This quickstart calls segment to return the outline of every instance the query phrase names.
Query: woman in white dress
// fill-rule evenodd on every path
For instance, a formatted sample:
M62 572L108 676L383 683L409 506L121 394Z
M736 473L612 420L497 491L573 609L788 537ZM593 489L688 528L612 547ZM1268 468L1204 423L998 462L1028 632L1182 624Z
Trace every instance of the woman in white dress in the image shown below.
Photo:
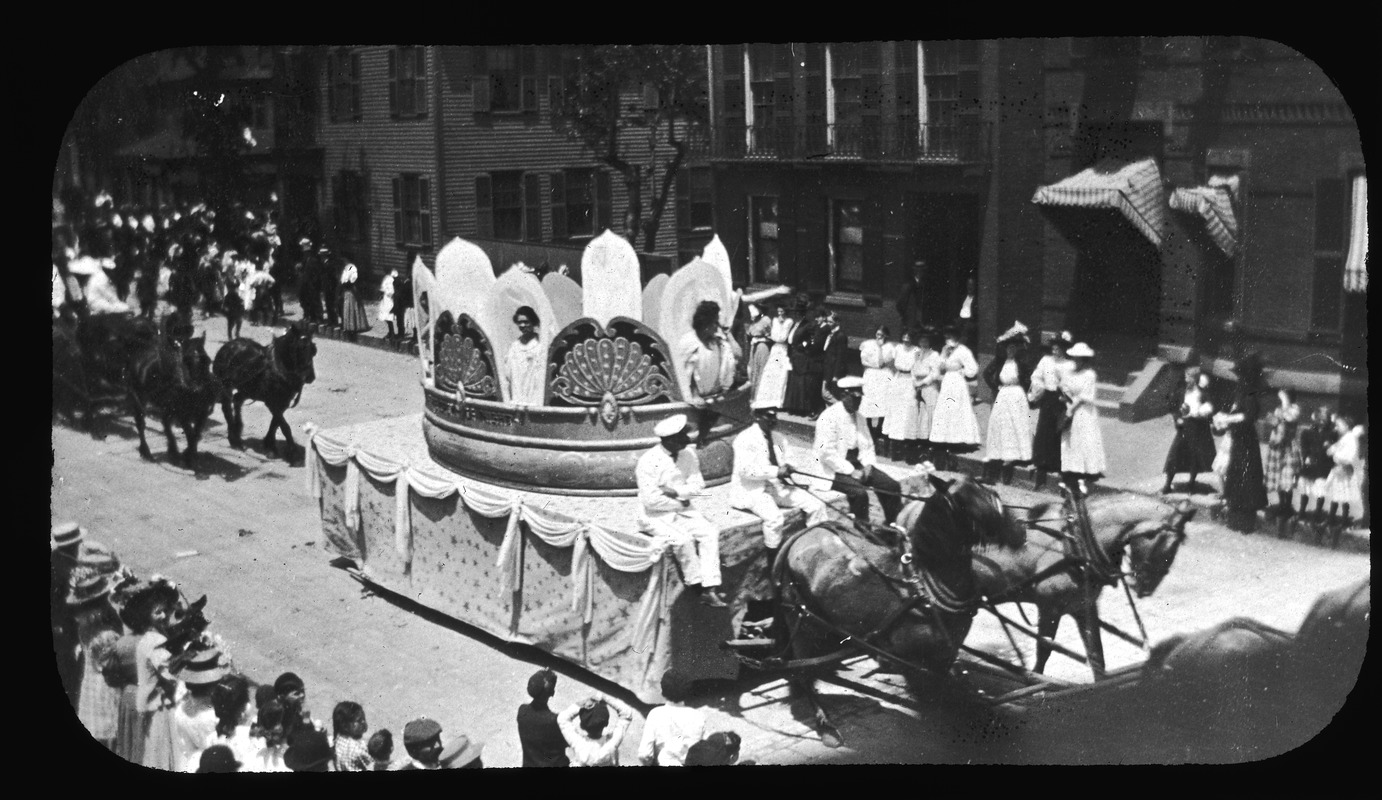
M995 396L986 434L985 477L991 481L1001 478L1001 483L1010 484L1017 464L1030 461L1032 457L1032 436L1027 395L1031 380L1031 371L1024 358L1027 341L1027 329L1019 322L997 339L999 352L984 372L984 378Z
M863 370L863 399L860 406L859 414L865 417L876 444L882 443L882 424L885 417L893 375L892 363L894 358L895 345L890 341L890 334L887 326L880 326L875 330L873 338L860 344L860 357Z
M756 402L780 408L785 396L788 374L791 370L788 343L797 323L790 315L785 304L778 304L768 333L771 346L768 358L762 369L755 395Z
M756 392L761 379L763 368L769 358L772 342L770 336L772 320L762 313L757 304L748 304L748 311L750 322L744 331L748 344L747 371L751 389Z
M901 340L893 349L892 372L882 431L886 439L890 457L901 460L913 457L922 438L920 404L912 377L912 371L920 352L914 341L915 331L904 331Z
M395 330L394 311L395 280L398 275L398 271L395 267L382 280L380 286L381 298L377 313L380 318L385 320L388 328L387 339L393 339L402 333Z
M509 403L528 405L543 405L546 353L538 334L539 320L534 310L528 306L522 306L515 312L513 320L520 330L520 338L510 346L506 357L505 382L506 398Z
M956 453L972 451L980 445L980 432L967 382L978 375L978 366L971 350L959 341L959 332L955 327L949 326L944 330L945 344L941 357L944 373L936 406L933 413L930 440L933 447L944 452L944 469L954 471L957 467Z
M920 331L917 338L920 350L912 371L912 377L919 403L921 448L925 453L918 457L930 461L930 440L933 416L940 394L940 386L944 372L940 349L944 341L934 329L929 328Z
M1106 469L1105 453L1099 421L1098 407L1094 404L1097 397L1097 374L1090 364L1095 352L1081 341L1071 347L1067 354L1074 362L1073 368L1065 377L1062 388L1063 393L1069 398L1068 425L1062 433L1061 452L1063 476L1068 486L1074 487L1074 481L1082 479L1089 485L1102 476Z

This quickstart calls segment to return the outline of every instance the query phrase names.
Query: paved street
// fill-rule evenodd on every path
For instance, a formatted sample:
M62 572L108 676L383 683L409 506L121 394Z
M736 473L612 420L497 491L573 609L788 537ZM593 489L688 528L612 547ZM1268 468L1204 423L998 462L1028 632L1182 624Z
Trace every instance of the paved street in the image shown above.
M200 477L165 460L161 435L150 432L156 463L141 462L132 423L121 417L105 422L100 440L62 425L53 425L52 520L76 518L141 576L162 573L182 582L190 598L209 594L208 615L241 669L266 683L288 669L304 677L314 716L328 721L335 702L351 698L365 706L372 730L387 726L399 738L404 722L423 713L439 720L448 734L464 733L486 741L485 765L508 768L521 763L513 715L535 666L552 664L561 675L553 705L557 710L593 691L628 693L532 649L512 646L416 607L368 593L324 552L317 510L306 489L304 469L256 451L229 449L218 409L203 440ZM1078 745L1044 736L1039 715L988 740L943 715L923 713L879 698L828 685L824 687L847 746L827 750L798 716L780 679L748 675L735 682L704 687L699 701L710 710L710 730L734 729L744 737L744 758L768 764L825 763L1061 762L1080 759ZM1139 606L1153 640L1242 614L1293 632L1318 593L1370 574L1369 554L1235 533L1197 520L1174 568L1157 594ZM308 421L327 428L416 412L421 405L417 359L320 337L316 379L287 416L301 447ZM1138 730L1125 726L1112 732L1091 730L1085 760L1156 761L1164 756L1163 741L1140 741ZM981 616L969 643L1006 654L1006 638ZM246 439L255 445L269 424L266 410L252 403L244 409ZM1125 602L1109 592L1103 603L1115 625L1135 630ZM1105 637L1110 666L1137 662L1141 652ZM1054 655L1049 671L1068 680L1088 680L1083 667ZM857 679L897 684L896 676L867 676L878 665L861 658L846 673ZM225 341L222 318L202 322L211 354ZM633 763L642 723L637 719L620 750L624 764ZM1029 503L1036 496L1007 486L1001 490L1008 502ZM245 324L245 334L266 343L272 329ZM1059 640L1080 650L1069 621Z

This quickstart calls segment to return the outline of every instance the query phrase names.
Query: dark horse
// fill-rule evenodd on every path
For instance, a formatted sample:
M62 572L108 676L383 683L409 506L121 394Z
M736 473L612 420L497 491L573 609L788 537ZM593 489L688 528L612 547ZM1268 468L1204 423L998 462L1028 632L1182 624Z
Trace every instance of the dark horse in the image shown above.
M970 560L975 546L1021 547L1025 531L1006 514L995 492L966 476L950 483L931 476L936 491L927 500L909 503L897 520L907 531L900 547L867 536L848 524L828 524L808 529L784 542L773 569L794 660L812 659L838 651L843 641L851 639L925 670L926 675L948 685L952 667L973 620L978 596ZM815 703L816 719L827 745L839 739L819 703ZM802 674L793 683L814 701L814 678ZM916 689L920 675L909 675Z
M166 438L168 456L178 456L178 449L171 424L175 419L182 428L187 441L181 460L184 466L195 470L197 447L202 431L221 393L220 385L213 376L204 335L189 339L160 340L140 348L130 359L126 372L127 397L140 439L139 454L146 459L153 459L145 435L145 416L152 409L160 413Z
M263 403L273 416L264 439L264 450L276 456L275 434L278 429L282 431L291 456L294 441L283 414L286 409L295 406L304 386L315 381L314 360L317 349L309 330L291 325L284 335L276 337L267 347L247 338L238 338L225 344L216 354L213 369L223 386L222 406L228 427L229 441L234 448L243 448L241 408L245 400L257 400Z
M1175 508L1151 498L1126 494L1089 500L1087 507L1092 542L1079 541L1079 523L1058 504L1040 504L1028 511L1031 529L1021 549L974 555L974 571L982 593L991 603L1033 603L1038 611L1036 671L1042 672L1053 648L1045 641L1054 639L1063 615L1075 618L1095 677L1103 676L1104 663L1098 604L1101 591L1121 579L1124 554L1128 557L1131 587L1140 598L1152 595L1168 573L1186 536L1184 527L1195 511L1187 501Z

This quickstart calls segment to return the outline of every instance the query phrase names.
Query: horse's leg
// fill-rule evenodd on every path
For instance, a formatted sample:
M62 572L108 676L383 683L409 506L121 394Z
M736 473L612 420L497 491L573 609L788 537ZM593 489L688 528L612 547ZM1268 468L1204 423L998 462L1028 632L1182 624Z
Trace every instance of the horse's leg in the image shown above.
M233 401L234 420L233 427L234 437L233 441L236 448L243 448L242 434L243 430L242 407L246 399L247 399L243 392L236 392Z
M1103 678L1105 673L1105 665L1103 652L1101 631L1099 625L1099 613L1096 603L1084 609L1075 615L1076 622L1085 645L1091 669L1096 680Z
M265 452L272 456L278 456L276 441L276 432L282 421L281 413L270 408L271 414L271 419L270 424L263 441L263 448Z
M291 429L281 411L276 415L279 425L279 429L283 435L285 443L285 458L291 461L296 448L296 444L291 434Z
M1062 614L1057 608L1038 604L1038 632L1041 638L1037 642L1037 650L1034 671L1043 674L1045 665L1051 654L1052 650L1047 641L1054 641L1061 621Z
M184 420L183 430L187 440L187 445L183 455L183 463L186 468L196 471L197 461L197 448L205 418L195 419Z
M242 447L238 422L236 418L236 407L234 403L234 391L227 388L221 398L221 407L226 424L228 441L232 447L238 449Z
M136 427L140 441L138 451L141 457L146 460L153 460L152 454L147 444L145 433L145 410L142 403L135 393L131 392L128 397L128 403L135 420Z
M172 424L172 416L171 412L164 411L161 415L161 419L167 442L167 453L170 459L177 457L179 452Z

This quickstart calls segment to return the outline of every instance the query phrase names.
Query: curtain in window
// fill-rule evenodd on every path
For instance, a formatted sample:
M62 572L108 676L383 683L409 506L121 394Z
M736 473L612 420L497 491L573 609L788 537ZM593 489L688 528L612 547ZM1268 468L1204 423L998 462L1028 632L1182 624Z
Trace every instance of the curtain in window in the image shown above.
M1367 222L1367 185L1366 176L1361 174L1354 177L1352 192L1350 238L1344 272L1344 287L1347 292L1362 293L1367 291L1367 253L1368 245Z

